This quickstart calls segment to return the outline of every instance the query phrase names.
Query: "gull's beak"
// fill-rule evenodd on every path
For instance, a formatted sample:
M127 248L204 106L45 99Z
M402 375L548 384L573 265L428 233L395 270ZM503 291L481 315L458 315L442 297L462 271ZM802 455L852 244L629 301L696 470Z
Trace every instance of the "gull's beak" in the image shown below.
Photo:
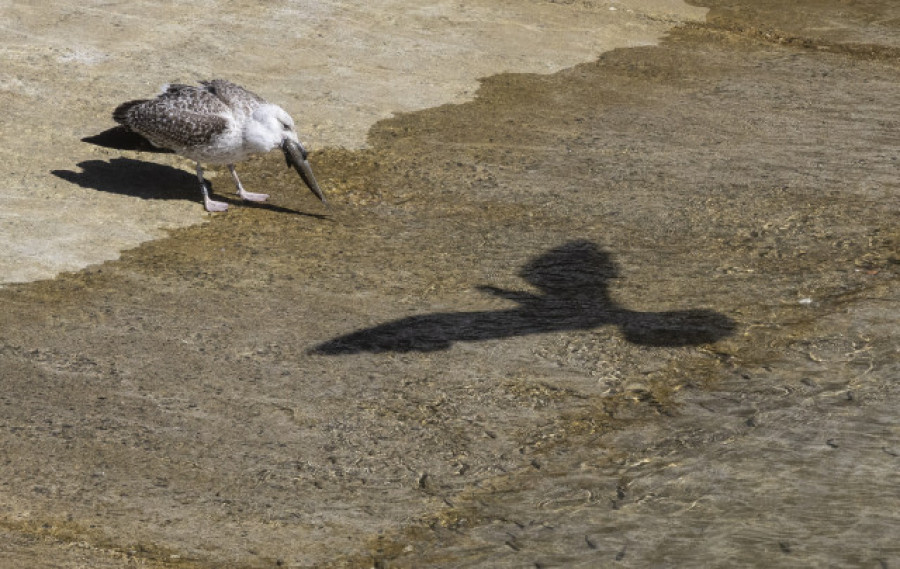
M285 139L282 146L288 166L295 168L305 183L309 188L322 202L328 204L320 188L317 183L307 159L308 153L302 145L289 139Z

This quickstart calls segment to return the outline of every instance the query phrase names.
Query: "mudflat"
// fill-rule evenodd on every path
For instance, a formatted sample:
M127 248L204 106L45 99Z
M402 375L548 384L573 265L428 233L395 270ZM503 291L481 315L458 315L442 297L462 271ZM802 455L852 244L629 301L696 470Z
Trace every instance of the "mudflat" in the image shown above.
M119 259L40 281L0 289L0 566L303 567L893 566L900 562L900 441L898 229L900 7L892 2L775 2L706 0L706 21L679 24L658 45L622 48L552 73L499 74L484 79L471 101L402 113L373 125L364 148L323 147L309 157L333 208L318 206L276 155L254 159L240 169L245 187L273 194L268 205L235 204L230 211L122 253ZM147 202L196 200L191 174L137 153L88 161L66 179L97 193L138 183ZM219 197L231 191L222 176L212 182ZM145 180L183 188L174 197Z

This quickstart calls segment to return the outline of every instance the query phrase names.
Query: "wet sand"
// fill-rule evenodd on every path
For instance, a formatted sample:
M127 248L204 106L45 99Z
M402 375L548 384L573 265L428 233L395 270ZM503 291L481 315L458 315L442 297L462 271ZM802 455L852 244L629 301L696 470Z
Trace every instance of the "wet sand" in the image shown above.
M371 128L366 149L322 149L310 158L334 208L315 205L275 156L255 160L243 169L245 186L270 190L272 204L235 207L227 214L125 252L120 259L48 280L0 289L0 417L1 566L350 567L846 566L891 567L900 563L900 425L898 421L898 122L898 9L891 4L798 3L797 13L749 0L727 9L711 2L707 23L678 26L660 45L617 50L553 74L503 74L484 79L473 101L398 115ZM133 174L183 183L188 198L190 175L167 166L122 157L84 168L74 182L101 192Z
M326 147L362 148L371 125L396 113L471 100L480 78L508 71L550 73L589 60L613 48L655 44L673 25L702 20L707 10L676 0L627 0L609 5L605 2L549 3L542 0L474 0L461 3L444 0L315 0L286 0L274 3L201 1L192 3L138 0L100 4L66 0L48 3L8 2L0 16L0 163L0 239L8 245L0 251L0 285L44 279L118 257L120 251L166 236L168 230L206 222L210 218L197 205L197 190L181 193L179 172L194 173L194 163L172 156L151 156L113 151L81 142L112 126L111 110L123 101L154 96L163 84L223 77L247 86L292 113L305 144L316 150ZM106 168L103 191L77 182L97 168ZM170 166L147 172L120 157ZM223 170L207 169L210 180ZM124 179L107 179L122 171Z

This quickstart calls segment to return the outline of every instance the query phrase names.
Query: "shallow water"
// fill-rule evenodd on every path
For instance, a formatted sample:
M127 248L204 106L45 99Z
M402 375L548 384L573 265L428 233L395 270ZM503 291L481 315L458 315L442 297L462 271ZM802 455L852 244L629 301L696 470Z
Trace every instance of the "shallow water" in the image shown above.
M246 167L245 186L272 188L273 204L235 207L229 214L126 253L121 260L52 280L1 290L0 363L3 367L2 526L12 537L7 559L69 559L75 547L96 566L122 559L151 566L565 567L630 566L895 566L900 560L897 543L900 436L898 425L897 149L898 67L889 47L844 49L815 22L774 21L761 3L746 3L758 20L713 9L710 25L681 28L660 46L621 50L553 75L502 75L487 79L473 102L401 115L375 125L368 150L326 150L310 158L334 208L322 210L273 156Z

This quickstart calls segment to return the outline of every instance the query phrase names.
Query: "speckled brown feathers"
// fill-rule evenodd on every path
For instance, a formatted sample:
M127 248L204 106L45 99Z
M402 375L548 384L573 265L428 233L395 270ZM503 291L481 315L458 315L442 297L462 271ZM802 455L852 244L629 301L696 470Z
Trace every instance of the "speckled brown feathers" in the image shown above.
M220 79L216 79L209 81L200 81L206 91L214 95L227 105L233 112L248 116L260 105L266 103L265 99L250 91L229 81Z
M182 85L169 85L164 92L154 99L129 101L118 106L112 114L115 121L146 137L155 146L177 150L207 144L228 127L228 121L225 117L230 111L227 105L219 98L204 88Z

